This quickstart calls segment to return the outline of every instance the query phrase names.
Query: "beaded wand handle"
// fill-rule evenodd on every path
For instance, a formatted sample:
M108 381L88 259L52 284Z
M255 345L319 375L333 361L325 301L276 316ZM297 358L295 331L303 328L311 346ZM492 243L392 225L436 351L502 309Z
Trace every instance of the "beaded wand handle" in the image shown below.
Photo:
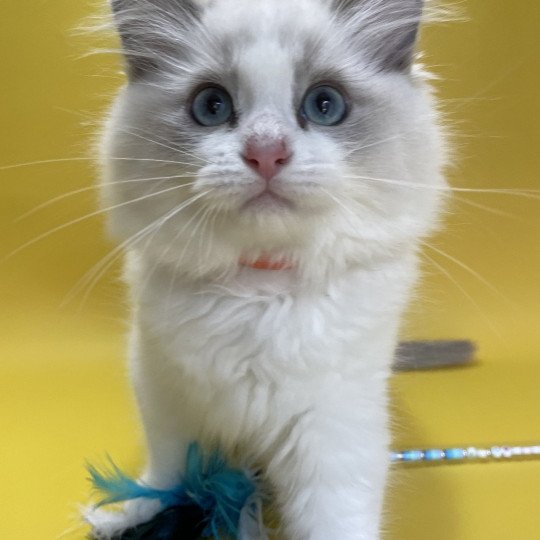
M472 446L466 447L458 447L443 449L434 448L430 449L410 449L399 451L392 451L390 454L390 459L392 463L461 462L466 461L513 460L535 457L540 457L540 445L534 445L530 446L494 446L487 448L476 447Z

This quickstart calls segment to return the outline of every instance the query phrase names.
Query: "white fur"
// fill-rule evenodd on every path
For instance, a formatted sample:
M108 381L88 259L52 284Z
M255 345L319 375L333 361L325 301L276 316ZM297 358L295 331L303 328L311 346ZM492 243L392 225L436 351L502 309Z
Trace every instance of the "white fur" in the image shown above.
M345 23L326 0L217 0L207 3L200 22L175 30L175 17L160 23L168 36L178 33L181 55L165 51L168 69L130 83L120 94L106 129L103 155L105 204L117 207L110 213L109 228L128 250L127 280L131 286L134 311L130 351L131 374L148 442L149 458L144 480L157 487L171 486L180 479L187 445L195 439L208 448L218 443L232 459L262 467L282 518L282 534L293 540L374 540L379 538L388 461L387 382L402 315L416 278L418 241L434 228L444 184L440 171L443 158L436 115L420 71L401 73L381 70L361 46L357 27L371 17L380 23L379 32L398 27L384 17L384 0L376 0ZM298 101L325 67L339 75L352 101L351 116L339 127L302 129L297 120ZM244 207L245 202L263 189L260 179L240 158L244 142L253 135L263 140L287 139L294 158L272 182L276 192L292 202L293 210L274 206ZM202 68L218 75L241 114L234 128L202 128L193 123L184 107ZM140 520L139 506L115 521L94 515L89 519L102 539ZM238 265L241 258L255 259L262 253L294 261L293 269L280 271L257 270ZM304 58L312 45L321 49L306 62ZM150 6L145 25L153 25ZM375 35L371 21L369 40Z

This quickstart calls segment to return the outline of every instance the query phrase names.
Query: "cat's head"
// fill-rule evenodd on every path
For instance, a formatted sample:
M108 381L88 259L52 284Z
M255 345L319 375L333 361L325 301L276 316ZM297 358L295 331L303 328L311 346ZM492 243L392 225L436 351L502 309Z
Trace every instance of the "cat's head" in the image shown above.
M131 247L193 273L223 269L264 253L296 259L302 264L313 258L342 265L365 263L401 253L433 227L444 182L440 172L442 157L441 142L434 109L422 76L413 65L414 49L423 6L420 0L111 0L123 46L129 81L116 102L106 129L103 150L105 204L110 207L111 230Z

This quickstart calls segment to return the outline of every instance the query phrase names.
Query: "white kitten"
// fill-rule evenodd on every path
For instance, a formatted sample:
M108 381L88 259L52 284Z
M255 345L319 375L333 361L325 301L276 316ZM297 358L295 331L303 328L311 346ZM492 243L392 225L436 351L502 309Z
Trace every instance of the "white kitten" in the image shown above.
M401 317L417 274L417 251L420 240L434 228L444 190L442 145L433 105L421 73L411 65L422 5L421 0L208 0L112 0L126 55L130 81L120 94L107 125L103 147L103 191L106 205L116 207L109 215L110 231L127 248L127 278L132 290L134 316L130 351L131 373L148 442L149 458L144 480L153 486L166 487L179 482L188 443L197 441L207 448L217 443L229 456L261 466L282 518L282 536L294 540L379 539L388 459L387 383ZM159 509L144 501L130 505L115 519L99 513L88 515L100 539L149 517Z

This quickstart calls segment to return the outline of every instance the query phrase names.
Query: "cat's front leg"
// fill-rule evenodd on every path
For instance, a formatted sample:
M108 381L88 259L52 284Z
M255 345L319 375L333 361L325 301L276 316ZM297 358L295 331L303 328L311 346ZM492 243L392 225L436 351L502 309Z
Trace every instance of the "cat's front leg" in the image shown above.
M135 331L132 338L130 356L130 373L144 429L147 446L147 464L139 482L158 489L166 489L176 486L181 480L184 469L187 450L194 437L188 410L182 403L181 373L174 363L168 361L157 348L152 345L152 340L143 339L139 332ZM142 498L126 502L121 512L115 513L97 509L89 509L84 516L93 528L93 536L100 540L107 540L134 526L147 522L163 509L159 501Z
M146 440L147 452L147 465L141 480L153 487L166 489L176 485L180 482L184 469L188 446L196 439L196 431L199 427L200 421L190 413L193 409L187 401L188 391L182 369L176 359L167 357L155 340L143 331L137 329L132 336L130 351L130 375L137 402Z
M384 390L380 388L379 397L367 396L363 399L337 386L334 390L334 395L328 395L326 403L319 403L305 413L298 423L290 432L290 436L276 456L269 469L270 480L274 484L282 518L283 531L287 540L376 540L380 538L380 527L385 486L388 468L388 442L387 419Z

